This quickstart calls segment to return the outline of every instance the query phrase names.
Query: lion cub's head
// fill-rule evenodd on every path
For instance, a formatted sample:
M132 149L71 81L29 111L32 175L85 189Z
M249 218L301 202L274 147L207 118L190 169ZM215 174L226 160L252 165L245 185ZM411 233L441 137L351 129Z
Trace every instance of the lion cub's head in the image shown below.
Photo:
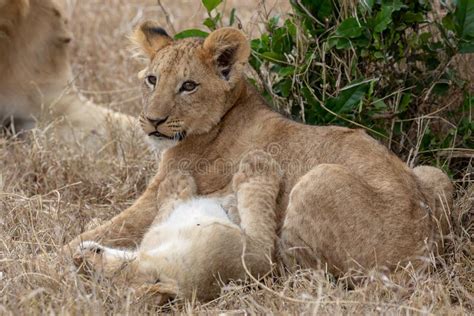
M222 28L211 33L206 39L190 38L175 41L153 22L146 22L136 29L133 39L150 60L148 67L141 72L144 107L140 120L144 131L156 143L160 146L172 145L190 135L198 135L208 132L216 125L235 102L243 83L243 70L250 54L250 47L246 36L239 30L232 28Z

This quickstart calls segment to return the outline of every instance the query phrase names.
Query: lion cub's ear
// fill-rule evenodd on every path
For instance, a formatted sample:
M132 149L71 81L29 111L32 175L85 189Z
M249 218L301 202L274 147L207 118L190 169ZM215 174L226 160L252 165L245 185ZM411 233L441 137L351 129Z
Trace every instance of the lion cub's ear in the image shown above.
M0 39L4 36L10 36L13 28L21 21L21 19L27 16L30 10L30 0L0 0Z
M234 72L236 73L242 70L243 65L247 62L250 54L250 47L248 39L243 32L235 28L229 27L225 27L212 32L205 40L203 46L207 56L211 58L216 65L219 72L224 79L230 80Z
M29 11L30 7L30 0L0 0L0 7L1 13L10 14L18 14L23 17L27 15Z
M172 38L167 34L165 30L158 26L156 22L152 21L146 21L137 28L132 36L132 40L140 47L147 57L151 59L155 56L157 52L166 46L172 43Z

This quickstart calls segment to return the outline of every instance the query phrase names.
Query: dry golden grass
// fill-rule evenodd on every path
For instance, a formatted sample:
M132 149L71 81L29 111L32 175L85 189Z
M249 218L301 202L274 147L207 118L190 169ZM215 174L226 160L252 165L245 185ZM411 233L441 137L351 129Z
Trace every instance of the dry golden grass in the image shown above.
M293 273L278 273L259 282L225 285L221 297L208 303L177 301L163 307L154 306L153 301L137 301L130 289L119 288L104 280L85 280L75 273L68 256L59 253L61 246L84 230L90 221L108 219L130 205L141 193L157 167L157 159L133 139L118 139L114 144L104 144L103 150L94 153L80 146L67 146L38 130L25 137L18 139L0 139L0 314L28 315L52 313L57 314L138 314L156 312L252 314L270 313L311 314L380 314L469 314L474 312L474 248L472 237L474 233L473 208L474 186L469 183L458 183L457 197L451 220L451 232L446 241L446 253L442 257L428 258L432 269L430 274L413 274L408 282L398 283L376 274L370 275L357 287L348 291L344 280L334 281L321 271L300 271ZM166 19L152 0L97 0L79 1L69 0L75 41L72 57L78 90L97 102L136 115L141 108L135 75L141 66L131 59L126 37L135 23L147 17L157 17L166 26ZM199 26L204 13L195 1L163 1L176 30ZM259 11L252 0L244 1L229 1L228 6L238 5L244 26L258 19ZM285 1L280 1L276 10L286 10ZM258 32L258 26L252 25L248 29Z

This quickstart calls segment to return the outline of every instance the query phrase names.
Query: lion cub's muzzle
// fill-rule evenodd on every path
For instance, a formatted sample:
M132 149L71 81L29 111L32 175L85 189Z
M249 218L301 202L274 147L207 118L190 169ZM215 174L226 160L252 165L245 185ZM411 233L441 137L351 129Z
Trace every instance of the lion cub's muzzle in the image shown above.
M150 118L142 114L140 117L140 123L144 131L148 136L153 137L172 140L176 141L180 141L184 139L186 135L186 131L183 130L181 121L172 119L168 117L164 118Z

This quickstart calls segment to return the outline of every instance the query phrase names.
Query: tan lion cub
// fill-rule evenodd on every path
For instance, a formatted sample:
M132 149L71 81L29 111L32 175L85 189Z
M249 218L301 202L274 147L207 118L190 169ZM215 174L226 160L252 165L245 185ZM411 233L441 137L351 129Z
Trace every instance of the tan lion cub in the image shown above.
M227 195L202 197L196 196L196 184L190 175L177 171L170 173L161 185L158 194L160 212L146 234L137 250L129 250L109 248L92 241L81 242L74 256L74 263L87 272L92 272L108 278L116 277L116 281L122 281L138 289L140 293L159 293L160 302L177 295L191 299L194 292L199 300L207 300L217 296L220 291L220 282L226 283L232 280L245 279L246 273L242 260L243 251L245 251L245 266L255 276L262 275L270 270L270 264L274 249L276 225L268 225L275 222L276 199L280 185L281 172L278 165L269 154L257 151L249 154L242 160L238 171L233 178L233 192Z
M212 32L207 38L190 38L175 40L155 23L148 21L137 27L134 38L150 62L142 74L143 108L140 123L149 140L165 149L156 175L140 198L130 207L97 228L84 232L63 249L75 249L84 240L100 240L106 246L133 247L140 242L157 216L163 213L157 202L157 195L172 170L184 169L195 178L198 195L207 196L229 190L232 185L234 171L245 154L254 150L262 150L270 153L283 170L279 193L276 203L275 216L242 224L247 234L262 234L268 241L278 239L278 259L287 269L309 268L316 269L327 267L327 271L338 277L352 271L364 271L379 267L394 271L409 264L416 269L423 268L430 253L443 251L442 237L449 233L449 226L453 187L448 176L439 169L428 166L409 167L380 143L362 131L334 126L311 126L294 122L273 111L245 77L245 69L251 50L247 37L238 29L222 28ZM268 229L260 231L263 223L269 227L278 226L278 230ZM249 211L238 204L240 216ZM255 217L261 216L261 209L255 209ZM205 161L206 172L199 166Z

